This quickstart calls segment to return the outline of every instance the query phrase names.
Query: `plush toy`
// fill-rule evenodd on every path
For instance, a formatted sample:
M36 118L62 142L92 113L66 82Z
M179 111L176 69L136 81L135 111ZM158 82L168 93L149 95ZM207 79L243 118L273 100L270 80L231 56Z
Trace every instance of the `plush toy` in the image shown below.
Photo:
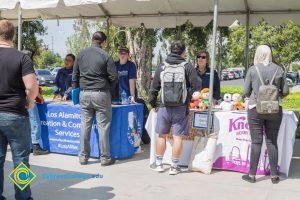
M232 98L233 104L233 110L243 110L244 106L244 104L243 104L241 95L236 93L237 94L233 94Z
M205 88L201 91L200 96L201 102L199 103L199 107L201 111L206 111L208 109L209 103L209 89L207 88Z
M226 93L223 98L223 101L220 105L221 110L225 111L229 111L233 110L233 108L232 95L227 93Z
M191 103L190 104L190 108L194 109L192 108L198 108L199 107L200 99L200 92L197 91L193 93Z

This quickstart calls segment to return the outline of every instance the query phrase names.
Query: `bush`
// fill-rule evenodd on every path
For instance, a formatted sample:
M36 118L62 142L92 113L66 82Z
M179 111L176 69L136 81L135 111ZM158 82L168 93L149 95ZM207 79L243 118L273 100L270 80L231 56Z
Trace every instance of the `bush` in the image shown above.
M287 97L283 99L283 106L285 109L296 110L300 111L300 93L290 93Z
M221 89L221 97L225 96L223 95L227 93L232 94L237 93L243 95L243 90L244 90L242 86L222 86Z
M51 87L42 87L43 93L43 97L46 98L53 98L54 94L53 96L53 88Z

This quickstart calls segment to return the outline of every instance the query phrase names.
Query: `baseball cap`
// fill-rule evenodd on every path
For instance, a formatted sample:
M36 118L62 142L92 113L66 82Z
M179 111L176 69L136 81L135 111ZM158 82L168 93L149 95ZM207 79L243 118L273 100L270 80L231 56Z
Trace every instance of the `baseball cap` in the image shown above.
M128 53L128 55L130 51L129 50L127 47L123 47L119 48L119 53Z

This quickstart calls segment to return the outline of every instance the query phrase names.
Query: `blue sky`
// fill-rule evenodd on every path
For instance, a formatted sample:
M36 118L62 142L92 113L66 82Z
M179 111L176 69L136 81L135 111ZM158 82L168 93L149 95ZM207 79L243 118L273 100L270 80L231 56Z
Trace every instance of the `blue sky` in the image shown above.
M60 20L59 23L55 20L46 20L42 22L44 26L47 27L47 35L40 37L49 48L50 49L52 49L52 36L53 38L53 49L54 53L58 53L59 54L63 57L67 54L67 50L66 43L68 37L73 35L74 33L73 27L74 21L75 20ZM156 63L157 55L162 44L163 43L159 42L154 50L155 57L154 60L155 65Z
M59 53L63 58L67 53L67 49L66 44L67 37L72 35L73 33L74 35L73 24L74 20L60 20L59 22L59 26L56 20L47 20L43 22L44 26L47 27L47 35L42 37L41 37L46 45L48 45L49 49L51 49L52 47L51 42L53 36L53 48L53 49L55 53Z

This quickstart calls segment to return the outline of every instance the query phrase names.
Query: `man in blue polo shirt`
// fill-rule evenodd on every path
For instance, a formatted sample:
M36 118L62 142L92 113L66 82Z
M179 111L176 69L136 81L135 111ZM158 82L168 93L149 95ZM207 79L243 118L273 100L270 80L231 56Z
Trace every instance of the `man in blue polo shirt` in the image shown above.
M121 98L121 92L125 91L127 95L127 97L132 96L135 100L136 98L136 85L137 73L136 66L133 62L129 61L129 49L125 47L123 47L119 49L119 59L120 60L115 63L119 76L119 93Z

